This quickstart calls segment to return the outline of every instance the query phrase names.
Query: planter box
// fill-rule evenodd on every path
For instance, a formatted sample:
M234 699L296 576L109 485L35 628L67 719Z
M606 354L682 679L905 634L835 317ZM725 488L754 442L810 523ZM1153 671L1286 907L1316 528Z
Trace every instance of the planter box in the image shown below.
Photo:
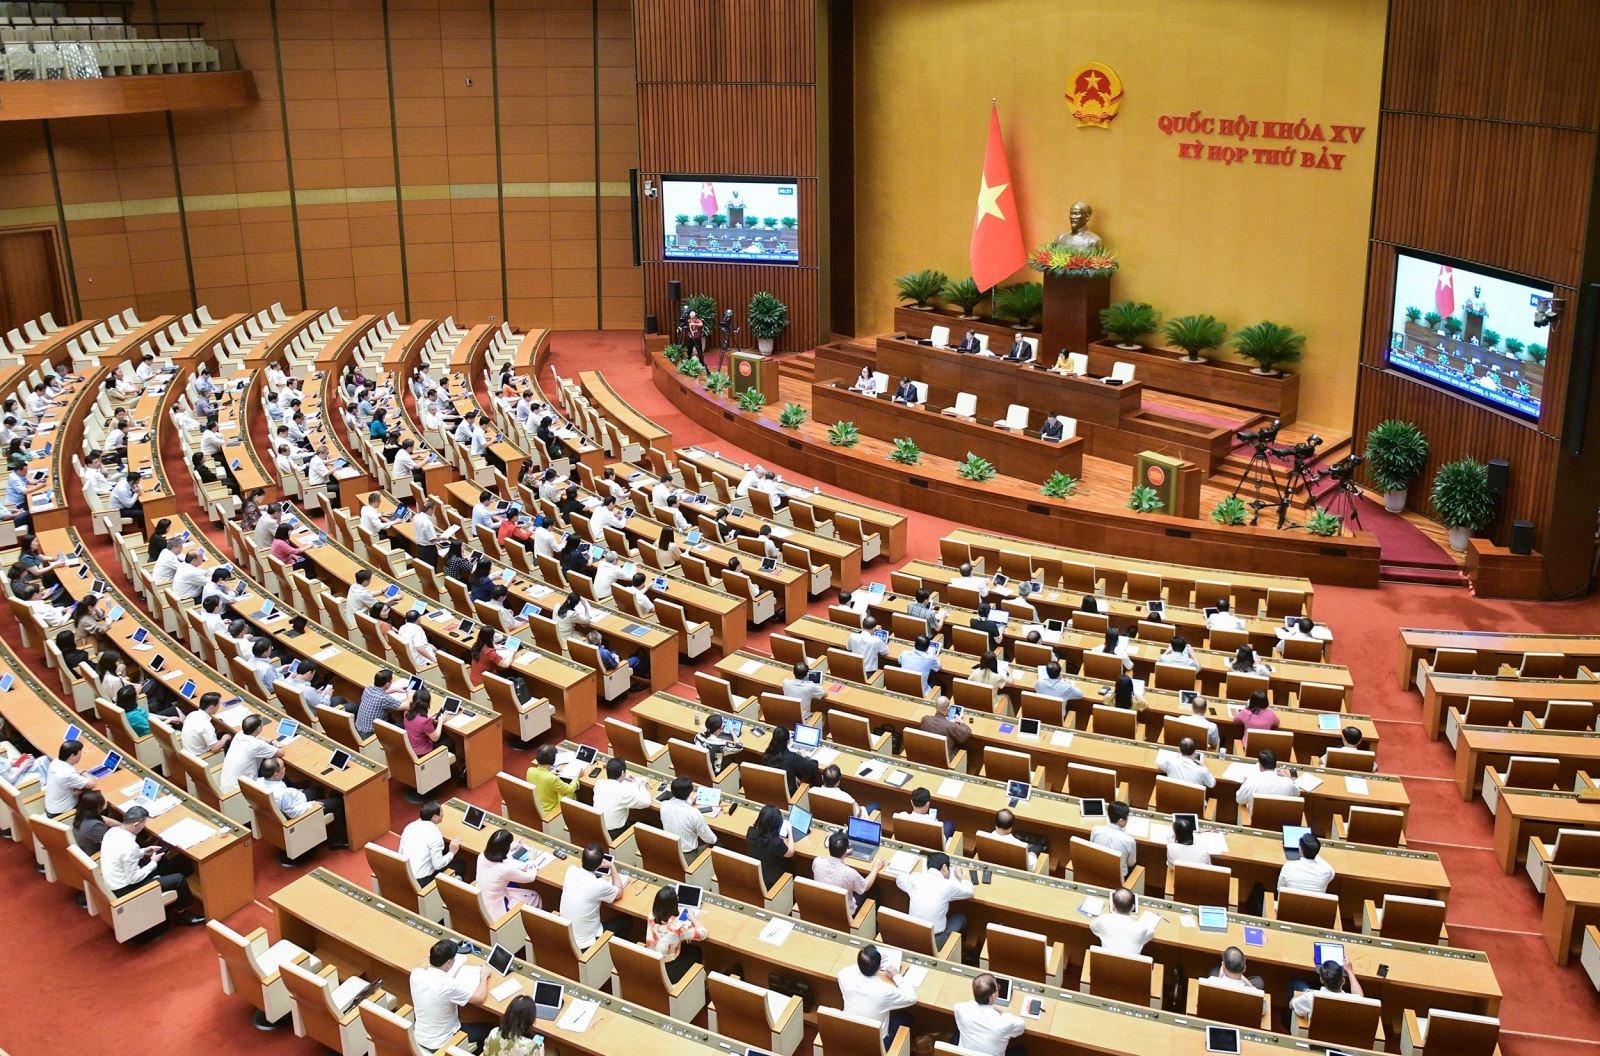
M1163 348L1143 347L1137 350L1122 349L1109 341L1097 341L1088 346L1089 370L1095 375L1108 375L1116 361L1130 362L1136 366L1136 379L1154 390L1193 396L1215 402L1270 414L1288 424L1296 420L1300 375L1267 376L1254 374L1247 364L1213 360L1199 364L1182 362L1182 352Z
M894 330L915 338L927 338L933 326L947 326L951 332L951 344L957 342L967 329L987 335L991 349L998 355L1006 355L1018 331L1008 324L984 317L963 320L957 310L942 308L923 310L899 305L894 312ZM1024 336L1040 337L1040 330L1033 328L1020 331ZM1044 355L1044 341L1040 341L1040 356Z

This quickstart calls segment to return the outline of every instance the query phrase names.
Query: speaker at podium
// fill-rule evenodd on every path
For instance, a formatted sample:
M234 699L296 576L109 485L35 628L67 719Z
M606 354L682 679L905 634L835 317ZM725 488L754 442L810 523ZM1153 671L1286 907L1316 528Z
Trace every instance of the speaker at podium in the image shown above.
M776 404L778 399L778 372L775 360L756 351L736 350L729 353L729 367L733 393L735 397L747 389L754 388L762 393L767 404Z

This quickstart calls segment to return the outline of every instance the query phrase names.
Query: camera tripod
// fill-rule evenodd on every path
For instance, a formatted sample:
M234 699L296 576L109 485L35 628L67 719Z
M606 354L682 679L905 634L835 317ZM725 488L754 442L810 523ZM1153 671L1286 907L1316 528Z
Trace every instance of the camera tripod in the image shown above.
M1283 490L1270 454L1270 441L1257 438L1254 442L1254 450L1250 461L1233 490L1231 497L1237 498L1247 485L1253 486L1254 498L1246 503L1253 510L1248 523L1252 526L1257 525L1261 510L1275 506L1280 506L1280 528L1282 524ZM1270 500L1264 497L1268 492L1273 496Z
M1279 510L1277 529L1282 530L1288 527L1299 527L1289 523L1288 515L1294 496L1298 490L1304 489L1308 499L1312 498L1311 484L1312 476L1308 473L1309 461L1301 452L1299 446L1288 450L1272 452L1279 457L1293 456L1293 465L1288 474L1283 490Z
M1359 506L1355 499L1360 495L1360 488L1352 477L1339 478L1335 487L1326 492L1318 507L1325 513L1341 517L1344 524L1348 525L1352 524L1359 529L1363 528L1359 513Z

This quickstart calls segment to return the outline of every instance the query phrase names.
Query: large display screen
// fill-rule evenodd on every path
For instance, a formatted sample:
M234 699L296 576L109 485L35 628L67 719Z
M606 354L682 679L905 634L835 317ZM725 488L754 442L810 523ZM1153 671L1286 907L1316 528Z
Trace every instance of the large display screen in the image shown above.
M664 176L660 197L663 211L664 259L775 263L799 263L798 225L799 221L797 182L787 179L764 179L691 176Z
M1394 308L1387 362L1391 367L1536 422L1540 416L1544 366L1549 330L1534 325L1539 302L1552 296L1552 287L1516 276L1488 272L1445 259L1401 253L1397 257Z

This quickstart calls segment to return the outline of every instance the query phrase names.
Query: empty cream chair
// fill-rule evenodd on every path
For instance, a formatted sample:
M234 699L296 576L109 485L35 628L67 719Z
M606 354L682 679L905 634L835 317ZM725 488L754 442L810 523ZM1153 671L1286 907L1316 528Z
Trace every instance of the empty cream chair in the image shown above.
M1065 961L1065 951L1063 942L1051 943L1045 935L989 922L980 956L980 967L989 971L991 964L1002 968L1004 974L1058 987L1062 986Z
M875 395L882 395L887 392L889 383L889 374L882 372L874 371L871 376L873 380Z
M1440 1009L1431 1010L1428 1015L1419 1017L1414 1009L1404 1010L1400 1041L1402 1056L1423 1056L1424 1051L1453 1056L1496 1056L1501 1022L1496 1018Z
M359 976L341 977L335 966L322 964L313 958L299 961L290 960L280 965L280 977L291 998L292 1024L296 1036L310 1038L325 1047L347 1056L365 1056L373 1050L357 1004L353 1000L356 994L366 989L367 981ZM394 1007L396 998L380 989L368 995L367 1000L379 1006Z
M619 995L622 999L682 1021L693 1021L706 1006L706 973L702 964L693 964L677 983L672 983L667 974L665 961L659 953L644 946L613 937L610 943Z
M1500 792L1504 789L1527 789L1543 791L1554 790L1560 777L1562 760L1552 757L1512 755L1509 759L1503 774L1492 765L1483 768L1481 795L1492 814L1497 812Z
M1448 929L1445 924L1445 903L1441 901L1386 893L1380 904L1368 898L1363 904L1362 933L1368 935L1375 935L1387 939L1446 946L1450 945Z
M261 1030L275 1029L292 1013L294 1003L281 977L281 965L307 957L306 951L288 940L271 943L265 928L259 928L247 935L240 935L219 921L210 919L206 925L212 946L217 955L223 993L229 995L242 995L256 1010L253 1016L254 1025Z
M930 335L930 340L934 346L943 348L949 346L950 331L948 326L940 325L936 325L931 328Z
M1155 963L1151 957L1144 955L1130 956L1113 953L1099 947L1090 947L1086 953L1079 989L1084 993L1132 1004L1160 1008L1165 966Z
M785 1054L793 1054L802 1040L804 1021L800 996L782 994L751 984L737 977L711 972L708 977L709 1007L708 1029L766 1051Z
M946 415L970 419L976 417L976 395L968 392L958 392L953 406L944 409L941 413Z
M996 427L1009 430L1020 431L1025 430L1028 425L1030 410L1025 404L1009 404L1006 416L1002 419L995 422Z
M1600 831L1562 828L1557 831L1555 840L1548 844L1538 836L1530 837L1527 855L1526 870L1535 887L1542 895L1545 891L1548 879L1548 871L1551 866L1568 866L1580 868L1600 868Z
M1125 384L1132 383L1135 379L1135 373L1136 369L1134 364L1122 361L1114 362L1110 380Z

